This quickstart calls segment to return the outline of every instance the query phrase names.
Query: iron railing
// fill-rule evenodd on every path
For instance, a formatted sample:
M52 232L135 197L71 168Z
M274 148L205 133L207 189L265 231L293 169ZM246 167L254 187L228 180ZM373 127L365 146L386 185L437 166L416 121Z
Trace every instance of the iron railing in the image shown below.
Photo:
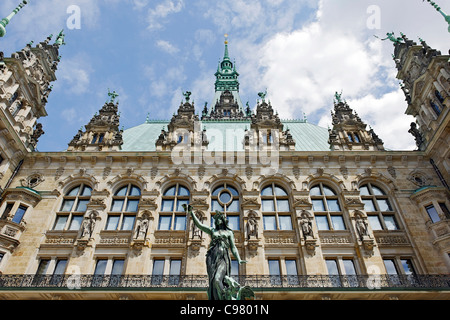
M37 289L82 290L138 290L183 289L202 290L208 288L208 276L199 275L163 276L140 275L0 275L0 291L5 290ZM330 289L334 290L373 289L426 290L450 290L450 275L408 275L404 276L394 275L373 275L369 276L359 275L335 276L319 275L283 276L266 276L262 275L250 276L234 276L234 278L243 286L248 286L256 290L260 289L287 290L319 290Z

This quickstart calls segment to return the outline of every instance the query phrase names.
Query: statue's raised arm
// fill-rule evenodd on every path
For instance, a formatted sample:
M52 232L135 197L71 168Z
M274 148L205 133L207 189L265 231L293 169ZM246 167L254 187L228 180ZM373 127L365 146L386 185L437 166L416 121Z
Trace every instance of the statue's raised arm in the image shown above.
M209 227L201 223L197 217L193 212L192 209L192 207L193 206L184 204L182 205L185 210L185 211L189 213L193 220L195 225L201 230L205 232L210 235L212 234L212 228Z

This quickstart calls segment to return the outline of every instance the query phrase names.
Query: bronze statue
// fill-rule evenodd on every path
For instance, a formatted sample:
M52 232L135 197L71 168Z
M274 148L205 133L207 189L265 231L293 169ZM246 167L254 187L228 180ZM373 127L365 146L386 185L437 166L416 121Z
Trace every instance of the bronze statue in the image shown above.
M198 228L211 236L211 240L206 257L207 270L209 281L208 296L209 300L237 300L254 299L254 292L248 287L241 287L235 280L231 278L231 258L229 252L229 248L239 264L245 264L246 260L241 260L237 249L235 245L233 232L228 226L228 221L223 213L216 211L214 218L214 227L209 227L201 223L192 210L192 206L188 205L183 205L184 209L190 214L195 224Z

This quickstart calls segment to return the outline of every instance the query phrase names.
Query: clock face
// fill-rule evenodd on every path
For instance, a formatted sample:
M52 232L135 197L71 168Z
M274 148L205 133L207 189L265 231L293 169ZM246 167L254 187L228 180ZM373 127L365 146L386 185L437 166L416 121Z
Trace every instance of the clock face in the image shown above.
M224 99L225 104L226 103L229 103L231 101L228 99Z

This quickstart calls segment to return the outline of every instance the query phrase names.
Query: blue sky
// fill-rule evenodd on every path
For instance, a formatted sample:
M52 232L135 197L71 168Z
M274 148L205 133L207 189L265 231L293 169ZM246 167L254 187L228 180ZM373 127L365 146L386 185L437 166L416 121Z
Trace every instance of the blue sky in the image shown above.
M382 37L389 31L402 32L417 42L420 35L428 44L444 53L448 53L450 36L444 18L427 3L419 0L236 0L229 2L210 0L32 0L8 25L6 36L0 40L5 56L20 50L31 40L37 43L65 28L67 44L60 49L62 59L47 107L48 117L40 119L44 126L45 135L41 137L38 146L38 151L59 151L67 149L67 144L81 127L85 125L107 100L108 89L117 91L120 95L121 126L125 129L142 124L149 113L151 119L169 119L177 109L183 97L181 92L190 90L199 114L205 102L210 105L214 95L214 74L223 55L225 32L229 35L230 56L235 59L240 76L242 101L255 106L258 92L267 90L269 99L282 118L288 119L308 117L308 121L326 127L331 124L330 112L333 107L333 93L342 90L344 97L365 122L383 139L387 148L398 150L410 150L415 148L413 137L408 133L409 125L414 119L404 114L406 103L399 87L394 63L391 58L393 48L391 43L377 39L374 35ZM68 9L73 4L80 9L80 28L70 30L66 21L74 17ZM4 0L0 5L0 15L5 16L17 6L20 0ZM450 13L449 1L437 0L445 12Z

